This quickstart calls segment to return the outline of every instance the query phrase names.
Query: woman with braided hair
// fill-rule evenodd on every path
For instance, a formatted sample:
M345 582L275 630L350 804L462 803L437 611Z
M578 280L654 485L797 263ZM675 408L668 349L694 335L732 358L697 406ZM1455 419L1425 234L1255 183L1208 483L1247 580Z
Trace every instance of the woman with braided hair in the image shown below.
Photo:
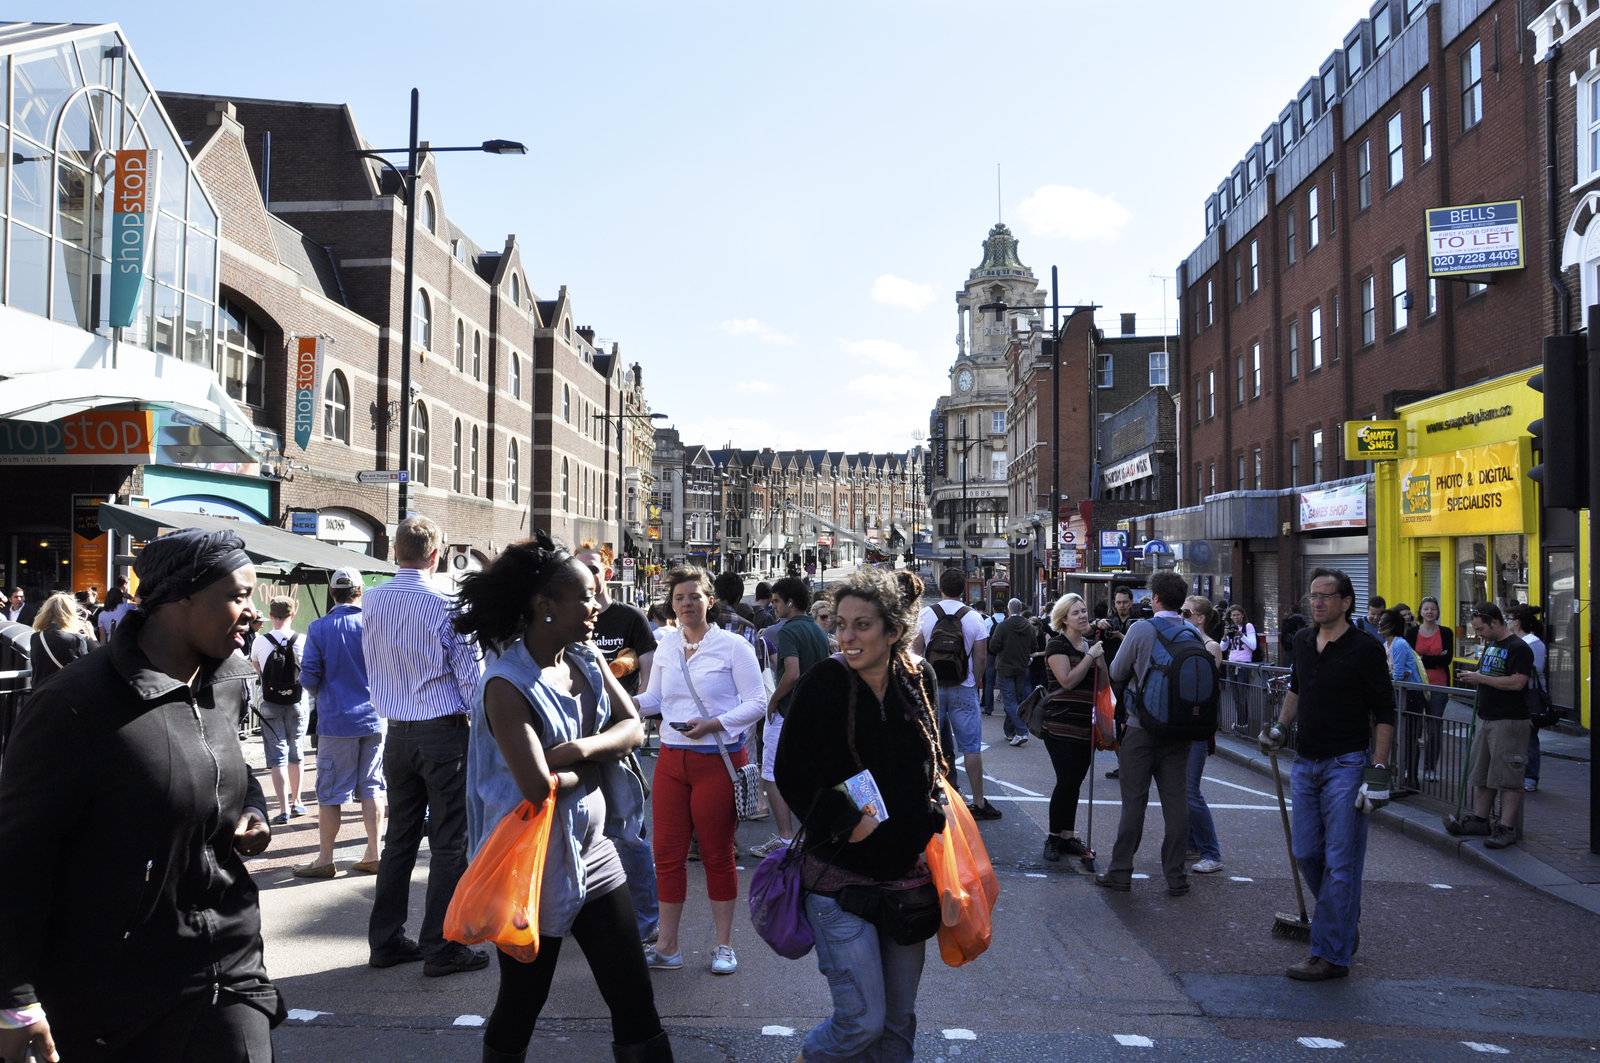
M831 989L834 1012L805 1037L803 1060L911 1060L916 1027L915 1006L927 941L939 927L938 898L922 853L930 839L945 826L938 796L942 762L933 707L937 687L932 667L907 653L919 601L906 597L891 575L875 570L860 570L832 588L840 652L812 668L797 685L778 750L774 776L784 798L801 818L805 912L814 932L819 966ZM882 800L862 809L840 784L868 772Z

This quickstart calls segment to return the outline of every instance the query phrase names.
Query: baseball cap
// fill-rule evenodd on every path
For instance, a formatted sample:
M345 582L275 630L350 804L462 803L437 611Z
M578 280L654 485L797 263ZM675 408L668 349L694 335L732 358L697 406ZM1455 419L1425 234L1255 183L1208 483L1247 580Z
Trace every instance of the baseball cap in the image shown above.
M329 587L333 590L349 590L363 587L363 582L361 574L358 570L352 567L344 567L334 571L329 579Z

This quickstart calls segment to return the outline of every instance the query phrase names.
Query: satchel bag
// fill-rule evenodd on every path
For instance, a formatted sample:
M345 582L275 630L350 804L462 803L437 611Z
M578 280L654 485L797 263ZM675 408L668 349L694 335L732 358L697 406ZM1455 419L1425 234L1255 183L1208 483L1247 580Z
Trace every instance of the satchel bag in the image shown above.
M798 833L791 844L765 856L752 875L748 899L751 921L758 934L778 955L790 959L802 958L811 951L815 942L814 933L804 910L803 858L801 837Z
M736 815L740 821L759 819L762 791L759 765L748 763L741 768L734 765L720 734L715 734L714 739L732 784ZM685 656L679 655L679 661L684 680L702 717L713 720L714 715L707 710L694 685Z

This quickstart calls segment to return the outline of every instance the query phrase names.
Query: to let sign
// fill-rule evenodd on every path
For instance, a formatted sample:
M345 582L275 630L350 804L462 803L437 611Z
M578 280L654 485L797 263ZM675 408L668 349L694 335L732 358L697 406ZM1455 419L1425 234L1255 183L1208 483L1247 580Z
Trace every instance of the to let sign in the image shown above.
M303 450L308 447L314 427L321 370L323 340L319 337L302 337L296 339L291 365L294 376L294 434L296 444Z
M133 323L143 285L150 244L149 221L152 215L149 210L154 182L153 168L154 152L149 149L126 149L115 152L113 185L112 254L109 305L109 325L115 328L128 327Z
M1427 242L1429 250L1429 277L1446 277L1468 275L1523 268L1522 200L1506 201L1429 209L1426 213Z

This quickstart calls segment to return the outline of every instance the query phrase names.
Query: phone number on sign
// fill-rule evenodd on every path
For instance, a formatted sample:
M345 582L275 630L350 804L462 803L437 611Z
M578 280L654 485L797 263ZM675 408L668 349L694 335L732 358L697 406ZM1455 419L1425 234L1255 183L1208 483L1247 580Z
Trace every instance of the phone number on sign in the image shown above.
M1432 263L1435 271L1474 266L1494 267L1499 266L1520 266L1520 251L1513 249L1505 249L1496 251L1438 255L1433 256Z

